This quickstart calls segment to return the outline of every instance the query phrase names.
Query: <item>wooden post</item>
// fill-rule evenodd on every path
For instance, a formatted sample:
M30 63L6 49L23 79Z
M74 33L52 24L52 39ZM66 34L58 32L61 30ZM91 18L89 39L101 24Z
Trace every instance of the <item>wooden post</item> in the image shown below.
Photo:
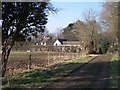
M76 51L74 54L74 59L76 59L75 54L76 56Z
M28 70L32 69L31 68L31 52L29 56L28 66Z
M48 50L48 61L47 63L49 66L50 62L49 64L50 56L49 54L50 54Z
M61 50L60 49L60 45L59 47L59 58L58 62L60 62L60 54Z
M60 58L61 60L61 55L59 51L59 62L61 61Z

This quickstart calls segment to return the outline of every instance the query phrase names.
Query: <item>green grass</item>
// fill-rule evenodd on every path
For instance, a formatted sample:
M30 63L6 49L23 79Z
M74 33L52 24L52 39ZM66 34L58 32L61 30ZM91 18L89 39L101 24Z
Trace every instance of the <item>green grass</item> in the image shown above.
M110 81L110 87L113 88L118 88L118 80L120 73L119 75L118 69L119 71L118 62L118 55L114 55L111 60L111 64L110 62L111 68Z
M5 77L3 79L3 87L15 88L19 87L20 89L20 87L24 88L37 87L42 87L47 84L54 80L55 80L61 77L61 75L65 75L75 69L80 66L80 63L84 63L88 61L92 58L94 57L85 56L87 57L82 57L79 59L75 60L65 61L65 62L52 67L47 69L37 69L32 71L16 74L18 75Z

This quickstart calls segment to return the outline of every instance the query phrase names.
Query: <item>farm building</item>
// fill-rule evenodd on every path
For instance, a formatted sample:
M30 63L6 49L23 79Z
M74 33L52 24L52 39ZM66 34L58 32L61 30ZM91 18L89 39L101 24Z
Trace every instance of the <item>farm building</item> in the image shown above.
M52 45L54 44L55 40L51 39L53 38L47 37L45 38L41 41L41 45L43 46Z
M53 45L56 46L60 46L64 43L63 42L57 39L54 43Z
M68 41L65 39L57 39L54 43L53 45L56 46L80 46L80 42L78 41Z
M56 39L56 40L53 45L55 46L59 46L63 45L63 41L67 41L64 39Z
M63 44L63 46L80 46L80 42L78 41L64 41Z

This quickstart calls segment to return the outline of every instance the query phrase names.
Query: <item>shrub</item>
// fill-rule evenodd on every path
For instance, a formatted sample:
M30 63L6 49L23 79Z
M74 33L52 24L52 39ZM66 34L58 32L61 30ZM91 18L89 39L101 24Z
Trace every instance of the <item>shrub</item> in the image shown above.
M109 47L109 43L110 44L108 40L106 39L102 39L100 42L99 54L100 53L105 54L107 51Z

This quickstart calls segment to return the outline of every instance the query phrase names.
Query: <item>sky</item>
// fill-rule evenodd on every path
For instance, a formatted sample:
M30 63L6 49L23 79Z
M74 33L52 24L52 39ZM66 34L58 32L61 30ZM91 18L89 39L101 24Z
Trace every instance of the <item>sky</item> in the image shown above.
M55 2L55 0L53 0L52 5L53 3L53 6L61 10L56 14L50 14L48 17L48 23L46 24L47 30L51 33L57 33L64 28L68 26L69 23L73 23L77 21L78 20L84 21L83 16L82 12L83 13L87 8L87 10L92 9L96 11L98 15L99 13L102 8L102 2L66 2L68 1L64 2ZM99 1L101 0L97 0Z
M55 7L61 10L56 14L50 14L48 17L48 23L46 25L47 30L51 33L57 33L64 28L68 26L69 23L73 23L77 21L78 20L83 20L81 21L85 20L83 18L82 12L83 12L87 9L92 9L98 12L98 15L102 7L102 0L88 0L90 1L86 0L51 0L51 2L53 5ZM0 25L2 24L0 20Z

